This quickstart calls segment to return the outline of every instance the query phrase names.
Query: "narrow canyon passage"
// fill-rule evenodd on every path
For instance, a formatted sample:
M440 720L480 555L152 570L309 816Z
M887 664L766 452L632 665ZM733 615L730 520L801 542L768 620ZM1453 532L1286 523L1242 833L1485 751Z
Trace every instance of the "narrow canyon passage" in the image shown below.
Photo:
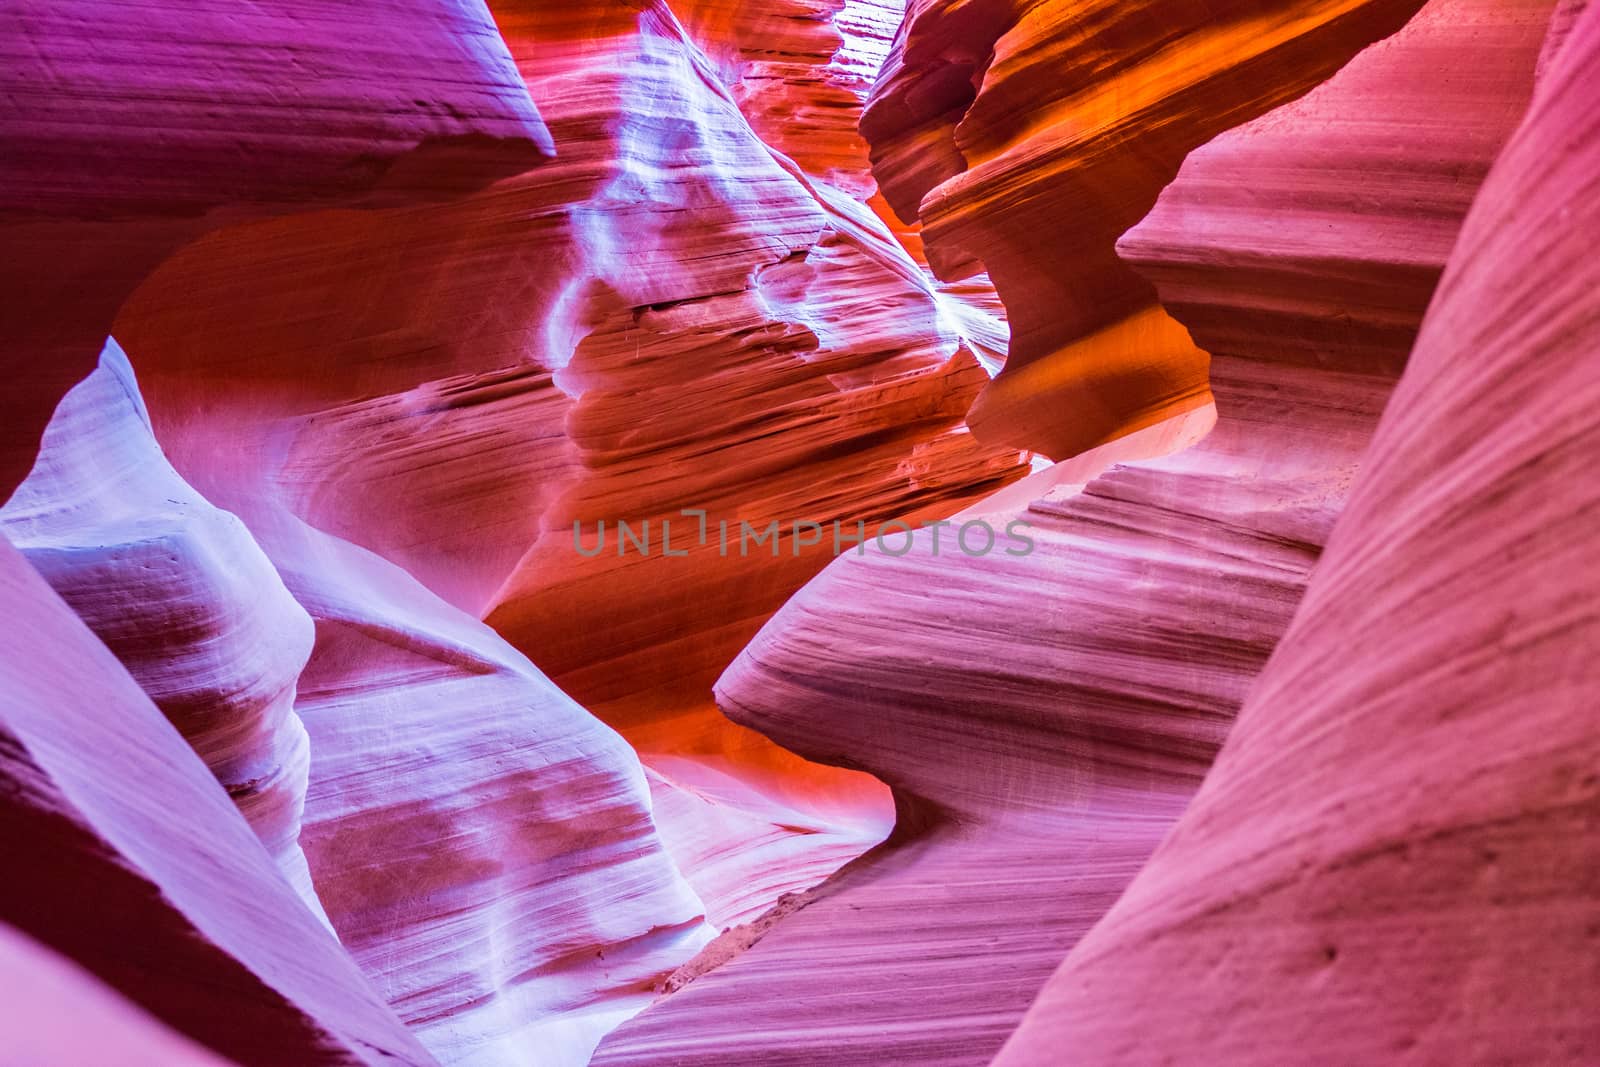
M22 0L0 27L0 308L9 386L0 402L0 579L11 616L0 655L0 976L0 1063L655 1065L1595 1062L1597 847L1591 534L1596 327L1597 8L1586 0L625 0L404 0L120 5Z
M935 552L932 533L910 556L844 557L787 603L718 683L724 711L799 751L873 771L925 824L841 875L746 954L660 1002L605 1040L595 1063L988 1063L1058 963L1119 896L1182 812L1293 614L1344 504L1473 193L1528 101L1550 4L1436 4L1301 100L1218 138L1191 156L1152 213L1117 246L1209 353L1216 428L1181 415L1040 477L1041 495L1016 486L995 522L1028 520L1036 552L1011 561ZM1449 104L1455 127L1420 164L1395 147ZM1418 77L1443 52L1470 57L1474 78L1450 85ZM1374 167L1399 176L1385 190L1351 193ZM1328 140L1341 138L1350 153L1330 162ZM1324 308L1335 292L1346 313L1331 321Z

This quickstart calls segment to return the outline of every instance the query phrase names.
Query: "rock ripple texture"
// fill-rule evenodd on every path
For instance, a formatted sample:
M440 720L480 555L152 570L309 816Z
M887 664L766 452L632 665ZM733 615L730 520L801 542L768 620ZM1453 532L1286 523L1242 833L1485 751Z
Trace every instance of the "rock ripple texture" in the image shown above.
M1049 957L1072 947L1107 912L1183 810L1294 612L1345 500L1473 194L1528 101L1549 4L1439 3L1307 96L1197 151L1154 212L1123 244L1202 342L1214 345L1215 429L1203 410L1135 433L1017 485L952 520L1029 521L1036 546L1028 557L972 559L957 551L952 525L937 556L930 536L903 558L877 554L841 559L790 601L722 677L717 692L727 714L816 759L870 769L894 789L900 817L895 836L831 881L745 953L682 988L609 1037L597 1063L984 1063L997 1051L1053 968ZM1272 316L1270 280L1292 275L1317 295ZM1366 179L1373 169L1410 176L1375 189ZM1470 75L1434 77L1443 56ZM1448 113L1453 135L1422 139ZM914 1004L888 993L896 986L918 989ZM1048 1040L1037 1062L1060 1062ZM1408 284L1366 284L1400 275Z
M0 660L7 682L0 699L0 837L10 876L0 881L0 912L10 926L78 966L168 1026L241 1063L434 1063L377 994L338 944L292 889L211 772L100 641L10 544L0 539L0 594L19 625L0 626Z
M1026 447L1060 460L1207 402L1206 355L1160 307L1149 283L1117 259L1115 240L1148 211L1188 153L1215 135L1307 92L1369 43L1397 30L1421 5L1415 0L1320 0L1314 3L1068 2L913 0L862 122L880 187L900 219L920 221L927 260L941 277L957 278L987 270L1006 306L1012 337L1005 367L968 416L980 438Z
M340 202L390 202L439 197L527 167L550 151L550 139L481 0L384 0L356 7L305 0L274 0L245 7L219 0L109 4L86 0L14 0L0 29L0 96L9 102L0 123L0 228L7 248L0 276L7 297L0 314L7 382L0 431L0 492L9 492L31 467L42 430L63 393L93 369L119 305L144 276L181 244L230 220Z
M1017 452L977 445L960 420L987 376L944 317L923 274L866 207L764 146L686 29L668 9L505 3L495 13L561 150L556 160L449 204L286 218L223 229L174 255L126 304L116 326L143 378L158 436L186 478L246 519L293 589L316 565L281 559L255 500L394 564L451 607L486 621L567 692L626 735L646 761L661 834L718 926L759 914L781 894L811 885L884 836L891 817L886 790L864 776L811 765L719 715L709 685L772 611L827 562L832 544L795 545L794 520L877 523L945 514L1026 473ZM725 556L679 510L699 507L715 522L782 525L781 542ZM617 521L651 525L651 551L618 554ZM574 550L574 522L591 545L600 521L610 528L606 551L592 559ZM319 748L314 744L311 821L317 820ZM268 461L218 456L218 440ZM666 557L661 528L670 519L676 553ZM301 710L316 742L319 729L303 695Z
M311 651L314 627L238 518L210 505L171 469L153 437L132 371L116 342L110 342L95 373L68 393L47 429L36 466L0 513L1 530L118 658L216 775L310 908L321 913L298 840L309 767L307 733L293 709L296 680Z
M1595 945L1600 932L1600 757L1593 717L1597 575L1590 540L1600 488L1592 458L1600 442L1594 361L1600 338L1593 298L1600 279L1590 240L1599 225L1600 122L1592 91L1600 72L1600 8L1590 7L1549 58L1529 112L1475 200L1408 367L1377 432L1369 461L1294 623L1253 694L1202 792L1127 894L1055 975L996 1063L1012 1065L1159 1059L1175 1062L1594 1062L1600 1035L1587 995L1600 982Z

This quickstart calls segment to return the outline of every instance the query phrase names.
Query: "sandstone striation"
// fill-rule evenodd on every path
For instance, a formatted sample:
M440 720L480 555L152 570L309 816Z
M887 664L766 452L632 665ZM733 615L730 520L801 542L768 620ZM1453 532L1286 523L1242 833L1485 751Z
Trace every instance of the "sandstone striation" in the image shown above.
M321 914L298 840L309 766L306 731L293 710L296 680L312 648L312 624L237 517L212 507L171 469L152 435L134 376L121 349L111 340L96 371L67 394L43 436L38 462L0 513L0 530L101 639L212 770L309 907Z
M792 520L877 522L942 514L1026 472L1016 452L978 447L959 423L986 375L942 314L925 276L865 206L768 149L669 10L506 4L496 13L555 137L558 159L450 203L301 215L220 229L173 256L128 300L115 325L140 371L157 437L184 478L246 523L318 629L297 705L311 735L312 769L303 837L317 891L345 945L428 1046L446 1059L500 1061L534 1041L572 1063L709 937L702 910L720 927L757 915L781 894L808 887L881 838L890 822L886 791L869 777L812 765L720 717L709 684L782 599L826 563L831 544L796 545ZM682 508L787 527L781 541L740 558L697 543ZM623 520L656 529L652 555L576 552L572 529ZM553 687L546 676L626 734L647 764ZM662 523L670 518L689 557L663 556ZM474 618L507 636L540 670Z
M260 511L256 522L274 530L263 542L297 597L318 621L319 641L302 680L298 707L310 733L314 757L303 840L320 897L344 944L414 1032L443 1062L516 1064L536 1049L541 1063L582 1065L601 1035L645 1004L655 978L678 965L711 937L702 904L675 869L656 831L646 779L629 745L555 687L541 672L480 622L444 603L392 564L288 517Z
M1198 151L1123 248L1217 356L1210 365L1218 417L1208 434L1206 409L1118 439L954 517L938 554L928 534L903 558L880 552L840 560L787 604L720 679L717 696L728 715L815 759L869 770L893 788L900 820L890 841L837 876L744 954L701 976L609 1037L596 1063L853 1061L860 1063L984 1063L1000 1047L1055 964L1110 908L1183 810L1294 611L1340 512L1473 193L1526 104L1550 4L1435 4L1397 36L1365 52L1322 88ZM969 555L955 540L961 522L981 517L996 529L1021 520L1035 544L1027 555ZM1292 321L1267 299L1273 291L1304 294ZM1447 81L1432 76L1443 55L1469 73ZM914 1005L885 991L908 984L920 990ZM1447 113L1452 135L1421 139ZM815 961L843 954L849 967L819 970ZM1056 1044L1044 1041L1037 1062L1057 1062ZM1374 189L1372 172L1409 176Z
M0 626L0 663L7 681L0 700L0 828L9 876L0 881L0 914L8 925L76 964L165 1024L225 1056L247 1063L432 1063L432 1059L379 998L335 940L296 895L207 767L111 654L10 544L0 540L0 592L17 625Z
M874 550L839 560L779 611L718 683L718 699L727 714L813 759L868 770L895 790L897 834L828 882L809 904L732 962L695 980L606 1039L595 1063L720 1062L982 1063L998 1049L1059 959L1117 899L1197 788L1238 707L1292 615L1386 389L1358 378L1218 362L1236 375L1216 383L1231 407L1202 443L1162 458L1146 458L1192 442L1208 428L1209 409L1142 431L1038 476L1061 483L1021 505L1002 500L954 517L937 556L928 531L901 557ZM959 552L960 525L980 518L998 531L1018 521L1033 550L972 557ZM1018 603L1043 605L1024 636L1015 629ZM921 991L913 1006L885 992L910 981ZM850 966L818 968L823 956Z
M922 272L863 205L777 156L761 142L670 11L661 5L590 12L569 5L505 4L496 13L561 150L557 160L453 204L290 218L221 230L172 258L125 306L116 328L137 358L159 436L187 478L258 527L250 497L396 564L454 607L485 618L566 691L624 733L645 758L660 803L662 833L719 926L756 914L782 893L812 884L883 836L890 817L885 791L870 779L808 764L721 717L710 700L709 685L772 611L831 557L831 538L796 546L795 521L857 523L939 516L1027 472L1016 452L976 445L960 419L987 377L940 309ZM718 522L780 523L781 541L723 555L715 538ZM218 433L276 458L271 466L218 462ZM651 551L618 554L617 521L652 527ZM605 552L591 557L575 548L574 523L589 547L602 521L611 529ZM700 544L686 508L705 510L712 537ZM664 555L663 523L671 521L674 557Z
M875 193L866 143L857 130L861 109L890 46L901 12L894 0L760 0L754 4L723 0L681 0L670 5L694 42L717 70L718 77L764 144L788 157L806 173L866 201Z
M270 441L240 450L219 445L248 440L245 420L198 421L169 437L169 453L242 516L261 546L232 561L215 558L243 529L206 505L155 458L132 379L115 358L71 396L45 442L39 481L69 471L99 492L75 492L65 515L40 512L30 479L18 493L19 528L58 535L31 548L64 586L81 594L84 568L99 560L106 596L143 598L147 620L131 629L169 648L168 666L184 666L175 634L156 627L176 605L204 615L230 607L228 584L193 577L236 573L265 550L294 598L316 620L316 645L299 680L295 720L276 702L260 719L298 741L288 724L307 723L312 763L302 839L319 903L355 961L428 1049L449 1062L515 1062L523 1047L538 1046L550 1062L582 1063L600 1034L644 1003L651 983L710 939L701 904L679 876L656 835L645 778L629 747L478 621L441 601L395 564L306 524L262 486L228 478L268 453ZM158 695L174 678L148 669L138 645L113 628L141 620L84 598L78 610L111 626L106 635ZM257 580L248 620L269 618L276 578L270 566ZM239 663L215 658L237 631L199 643L198 666L238 669ZM147 545L166 533L155 571L122 563L150 561ZM246 704L232 693L216 710L236 716ZM94 526L85 499L118 524ZM195 749L212 753L217 739L199 730ZM208 725L181 703L182 725ZM101 486L92 476L108 473L118 478ZM120 422L105 415L120 403Z
M1399 33L1367 49L1327 84L1299 100L1217 138L1189 156L1150 214L1117 242L1119 256L1155 285L1165 306L1213 356L1270 353L1275 360L1388 376L1399 374L1473 198L1497 153L1527 106L1537 56L1555 5L1549 0L1433 0Z
M1294 98L1328 77L1363 46L1398 29L1419 5L1415 0L1336 0L1308 5L1234 3L1219 5L917 2L911 5L862 122L881 189L902 220L920 220L927 258L941 277L956 278L987 269L1007 309L1013 335L1006 366L968 416L979 437L1029 448L1060 459L1207 402L1206 356L1159 306L1150 285L1117 260L1114 241L1146 213L1189 151L1226 129Z
M1591 89L1600 71L1600 9L1589 8L1550 61L1528 114L1475 200L1406 372L1377 432L1366 467L1300 611L1192 807L1122 900L1068 958L996 1062L1009 1065L1149 1058L1272 1064L1314 1055L1341 1063L1382 1060L1588 1062L1600 1042L1583 990L1595 987L1600 803L1592 714L1595 569L1587 541L1600 488L1594 473L1598 277L1589 239L1600 220L1592 190L1600 143Z
M0 1062L36 1063L949 1065L1594 1061L1599 797L1586 522L1592 517L1597 273L1600 16L1586 0L1134 0L409 0L111 5L19 2L0 26L0 339L9 351L0 417L0 965Z
M8 250L0 281L8 295L0 316L8 379L0 452L0 491L9 492L31 467L41 432L62 394L93 369L118 307L141 278L178 246L225 221L328 203L438 197L529 166L548 152L550 141L481 0L384 0L359 11L302 0L278 0L241 9L218 3L101 4L88 0L18 0L0 32L0 95L9 102L0 122L0 226Z

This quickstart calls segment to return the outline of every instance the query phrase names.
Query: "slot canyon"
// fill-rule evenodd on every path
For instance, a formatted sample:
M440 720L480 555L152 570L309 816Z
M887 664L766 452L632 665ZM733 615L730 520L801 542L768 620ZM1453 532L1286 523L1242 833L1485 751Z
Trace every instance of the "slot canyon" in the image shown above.
M0 6L0 338L7 382L0 404L0 1067L411 1065L418 1067L949 1067L1600 1064L1600 561L1600 4L1571 0L5 0Z

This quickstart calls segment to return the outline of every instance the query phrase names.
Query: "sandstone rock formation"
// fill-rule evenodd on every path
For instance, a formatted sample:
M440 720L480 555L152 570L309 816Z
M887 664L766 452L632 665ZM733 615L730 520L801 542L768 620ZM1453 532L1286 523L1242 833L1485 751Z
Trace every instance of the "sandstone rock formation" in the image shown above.
M1218 133L1295 97L1325 79L1361 47L1398 29L1419 4L1411 0L1340 0L1311 4L958 3L918 0L912 3L862 124L885 197L902 220L920 219L927 257L942 278L988 270L1008 310L1013 336L1006 368L979 400L969 418L978 435L1065 459L1111 438L1207 403L1205 356L1159 307L1150 286L1118 261L1113 242L1149 209L1186 154Z
M1600 1032L1584 991L1595 988L1600 912L1600 780L1593 714L1596 573L1588 540L1600 489L1591 460L1596 446L1597 269L1590 247L1600 216L1592 191L1600 150L1592 87L1600 72L1600 9L1590 7L1550 62L1528 115L1479 194L1358 485L1303 605L1192 808L1121 901L1056 974L997 1063L1115 1062L1132 1056L1197 1062L1280 1063L1287 1060L1583 1063L1600 1050Z
M760 0L754 3L725 0L682 0L670 6L694 41L718 71L718 77L764 144L785 155L808 174L867 201L875 193L866 143L858 131L861 108L882 65L901 16L901 6L892 0Z
M215 774L309 907L321 914L298 839L310 760L305 730L293 708L296 680L312 649L312 624L238 519L209 505L170 468L152 435L134 376L121 349L111 341L96 371L67 394L46 431L35 468L0 512L0 530L116 656Z
M1399 374L1477 187L1526 106L1537 56L1554 6L1549 0L1433 0L1400 33L1367 49L1325 86L1192 152L1151 213L1118 242L1119 255L1155 285L1165 307L1212 356L1267 354L1280 361L1388 376Z
M303 838L321 904L356 961L430 1049L449 1061L514 1062L519 1047L538 1046L551 1061L581 1063L600 1034L644 1003L650 983L709 939L700 903L682 882L654 833L646 784L633 752L480 623L436 599L397 566L318 531L266 501L240 495L247 517L287 579L294 601L236 519L205 504L156 454L134 379L113 346L104 367L70 394L47 434L39 465L6 509L4 531L19 541L164 706L226 786L257 768L239 805L302 881L306 863L294 841L305 783L305 735L279 687L300 677L297 709L309 724L315 761ZM317 619L317 650L301 675L311 628L296 600ZM239 459L213 447L210 459Z
M1597 783L1583 524L1597 495L1584 467L1595 395L1595 188L1600 19L1583 0L1347 0L1308 3L895 0L385 0L372 6L23 4L0 26L1 336L9 352L0 424L0 793L0 1062L654 1064L1591 1061Z
M812 902L740 957L678 991L608 1038L595 1062L639 1064L682 1056L700 1062L980 1063L997 1050L1058 960L1117 898L1196 789L1239 704L1289 621L1386 391L1383 380L1218 361L1235 376L1216 381L1225 414L1202 443L1170 456L1083 473L1039 499L980 515L996 531L1022 521L1033 552L968 557L954 543L970 514L954 518L937 557L928 532L901 558L877 551L839 560L781 610L718 683L724 711L813 759L869 770L896 790L897 836L831 880ZM1105 447L1096 465L1192 441L1209 421L1205 410ZM1016 605L1036 599L1042 608L1024 636L1015 627ZM884 991L908 980L923 991L911 1007ZM814 968L817 958L847 953L848 969ZM814 1005L814 1021L794 1020L795 1004Z
M872 208L914 260L926 270L919 223L902 223L879 192L870 167L867 143L858 130L861 113L889 51L904 9L897 0L768 0L762 3L711 3L681 0L671 5L754 130L769 148L786 155L812 179L842 190ZM993 374L1004 361L1008 339L1004 309L986 275L980 274L947 283L928 273L932 294L957 331Z
M868 769L895 789L900 822L890 842L837 876L743 956L697 979L610 1037L596 1063L722 1062L982 1063L999 1048L1061 954L1097 922L1185 808L1248 690L1293 615L1415 333L1473 192L1527 102L1549 3L1436 3L1398 35L1365 52L1320 89L1194 153L1153 214L1121 243L1217 357L1210 366L1218 423L1197 445L1205 410L1133 435L1039 476L1057 484L1032 502L1013 503L1026 482L952 520L938 555L930 533L902 558L880 552L840 560L787 604L718 682L727 714L818 760ZM955 540L959 525L981 515L994 529L1025 521L1034 547L1027 556L965 554ZM1445 81L1432 76L1443 54L1469 74ZM848 953L845 971L812 969L824 953ZM895 982L921 989L913 1006L884 993ZM1446 114L1451 134L1418 140ZM1405 175L1375 190L1373 173Z
M0 122L0 224L8 251L0 279L7 296L0 319L8 382L0 442L0 491L9 492L31 467L40 434L64 391L92 370L119 305L141 278L172 250L225 220L331 202L437 196L526 167L549 151L549 139L481 0L389 0L357 10L299 0L277 0L245 8L168 2L108 5L86 0L17 0L0 31L0 94L8 103Z
M496 13L560 147L559 159L452 205L283 219L219 232L172 258L126 305L116 325L144 377L158 434L187 478L245 518L285 571L250 497L397 564L450 604L486 619L564 689L628 736L650 767L668 845L721 926L760 912L781 893L809 886L883 836L890 818L885 791L869 779L809 765L722 718L710 701L709 685L771 612L832 555L831 537L796 546L795 521L854 523L939 516L1026 472L1016 452L979 448L959 423L986 376L942 314L923 275L864 206L775 156L756 136L666 7L584 9L567 4L503 4ZM722 555L717 523L781 523L782 542ZM652 554L617 554L617 521L653 527ZM218 466L218 433L282 460ZM575 550L574 523L589 547L602 521L612 529L606 551L591 558ZM705 509L711 536L702 544L683 508ZM669 559L660 540L667 520L676 539Z
M0 1027L6 1034L7 1048L0 1055L8 1064L91 1063L113 1067L138 1067L156 1063L181 1067L222 1067L225 1061L163 1025L74 964L7 926L0 925L0 985L8 994L0 1005Z
M25 111L7 132L8 144L40 147L33 155L7 153L7 159L42 161L9 188L30 214L10 231L30 275L6 306L20 321L10 349L36 362L19 378L17 454L24 468L34 457L27 419L86 368L75 354L92 335L97 352L116 305L157 259L205 228L257 214L344 200L371 208L463 192L491 177L524 169L547 152L549 139L484 8L465 5L394 4L389 19L361 17L359 30L345 15L287 4L263 8L241 23L201 8L185 18L163 8L120 11L98 21L95 33L134 40L126 65L105 65L83 50L84 13L58 6L19 26L14 44L27 61L9 68L33 99L48 96L50 108ZM572 835L618 859L606 873L630 900L612 916L613 898L602 893L585 905L580 877L561 887L581 899L558 923L548 915L472 925L451 914L429 913L435 924L456 923L476 984L444 965L410 969L402 992L424 991L404 1011L428 1011L450 1037L429 1042L454 1051L496 1031L552 1021L567 1055L580 1057L597 1024L577 1015L673 966L700 941L699 908L655 842L645 787L634 758L615 737L578 711L508 648L494 648L507 662L490 670L459 652L452 634L444 658L480 684L461 698L480 715L501 722L498 734L477 723L478 759L511 770L573 766L543 774L546 790L570 789L583 817L555 830L556 844ZM556 806L527 805L509 822L492 811L457 821L468 839L446 854L463 861L465 882L482 886L478 902L491 917L528 903L516 894L570 874L562 863L582 864L581 849L553 847L545 818L568 814ZM143 594L139 576L118 569L124 554L111 552L83 593L105 597L107 627L127 627L129 652L152 635L110 609ZM545 1002L519 1004L509 1013L501 993L528 984L563 942L579 953L634 941L609 965L560 964ZM228 563L208 572L204 550L172 561L176 572L217 578L211 587L181 590L196 614L227 615L230 581L257 582ZM118 131L139 143L121 153L82 117L89 103L52 82L74 73L123 105ZM433 789L457 794L463 783L493 778L467 770L452 778L446 745L438 741L446 768L412 782L425 805ZM116 520L172 509L145 486L121 485ZM224 426L211 458L242 467L254 462L247 435ZM405 767L375 747L353 754L390 794L394 774ZM156 692L182 669L169 647L166 658L149 655L141 679ZM303 614L294 607L271 637L289 647L310 642ZM477 1003L481 1017L449 1019L427 995L440 989L449 1009ZM415 710L438 714L440 691L416 684ZM296 851L285 807L270 831L287 853ZM396 732L393 740L419 764L433 764L426 751ZM381 674L368 684L374 700L392 712L401 699L380 689ZM426 896L398 881L391 893L415 910ZM187 135L176 142L139 135L166 122ZM316 759L351 787L329 746ZM300 664L290 654L275 661L289 685ZM426 1059L411 1036L383 1044ZM482 930L508 939L511 947L487 952ZM382 915L389 902L374 892L359 907ZM218 79L214 86L189 81L193 69L206 69ZM473 852L510 872L497 882ZM114 157L116 180L89 182ZM405 621L411 630L429 631L425 610ZM78 461L100 441L82 441L71 473L84 474ZM548 747L529 753L547 726L557 730ZM266 717L292 724L280 699ZM273 753L291 770L304 752ZM323 550L328 567L342 567L336 547ZM394 67L387 80L373 80L373 65ZM284 1054L275 1058L312 1063L311 1054ZM537 827L519 846L517 825ZM470 640L496 644L480 626ZM511 1015L514 1021L482 1021L482 1014ZM272 74L251 71L270 56ZM375 835L394 828L394 822L377 822ZM408 576L385 576L404 590ZM80 556L92 566L97 544ZM394 870L402 869L409 857L394 855ZM489 841L489 828L512 839ZM391 796L405 818L405 797ZM372 863L353 849L351 863ZM433 646L415 639L425 658Z
M653 981L710 939L703 906L674 868L657 835L644 774L625 742L552 685L542 673L480 622L440 601L396 566L284 516L257 509L254 521L274 531L262 540L295 595L318 621L319 641L301 681L299 708L309 730L314 757L303 840L319 895L344 944L423 1042L445 1062L516 1063L536 1049L542 1063L583 1064L599 1036L645 1004Z
M212 774L112 655L9 543L0 543L0 593L17 625L0 626L0 782L0 842L4 843L8 876L0 881L0 912L6 923L79 966L169 1026L243 1063L433 1063L373 990L326 929L294 893Z
M1015 452L977 447L959 421L985 377L920 270L862 203L862 143L800 156L812 174L763 144L670 10L506 4L496 14L551 122L560 159L453 202L300 215L215 229L165 262L126 302L115 325L143 379L157 441L199 493L241 517L318 629L296 704L311 734L312 770L303 838L319 900L354 957L429 1047L447 1059L499 1061L534 1043L572 1062L710 936L701 909L723 926L760 913L780 894L809 886L883 836L890 819L884 789L866 777L813 766L720 718L708 685L770 611L828 559L830 545L797 545L792 522L937 517L1026 471ZM721 519L779 520L789 532L759 556L725 559L707 543L685 558L584 557L573 550L572 522L662 521L696 505ZM483 614L592 709L627 731L651 770L480 622ZM824 98L865 92L848 60L821 78ZM710 49L728 29L713 11L694 24ZM751 116L771 119L773 96L757 94Z

